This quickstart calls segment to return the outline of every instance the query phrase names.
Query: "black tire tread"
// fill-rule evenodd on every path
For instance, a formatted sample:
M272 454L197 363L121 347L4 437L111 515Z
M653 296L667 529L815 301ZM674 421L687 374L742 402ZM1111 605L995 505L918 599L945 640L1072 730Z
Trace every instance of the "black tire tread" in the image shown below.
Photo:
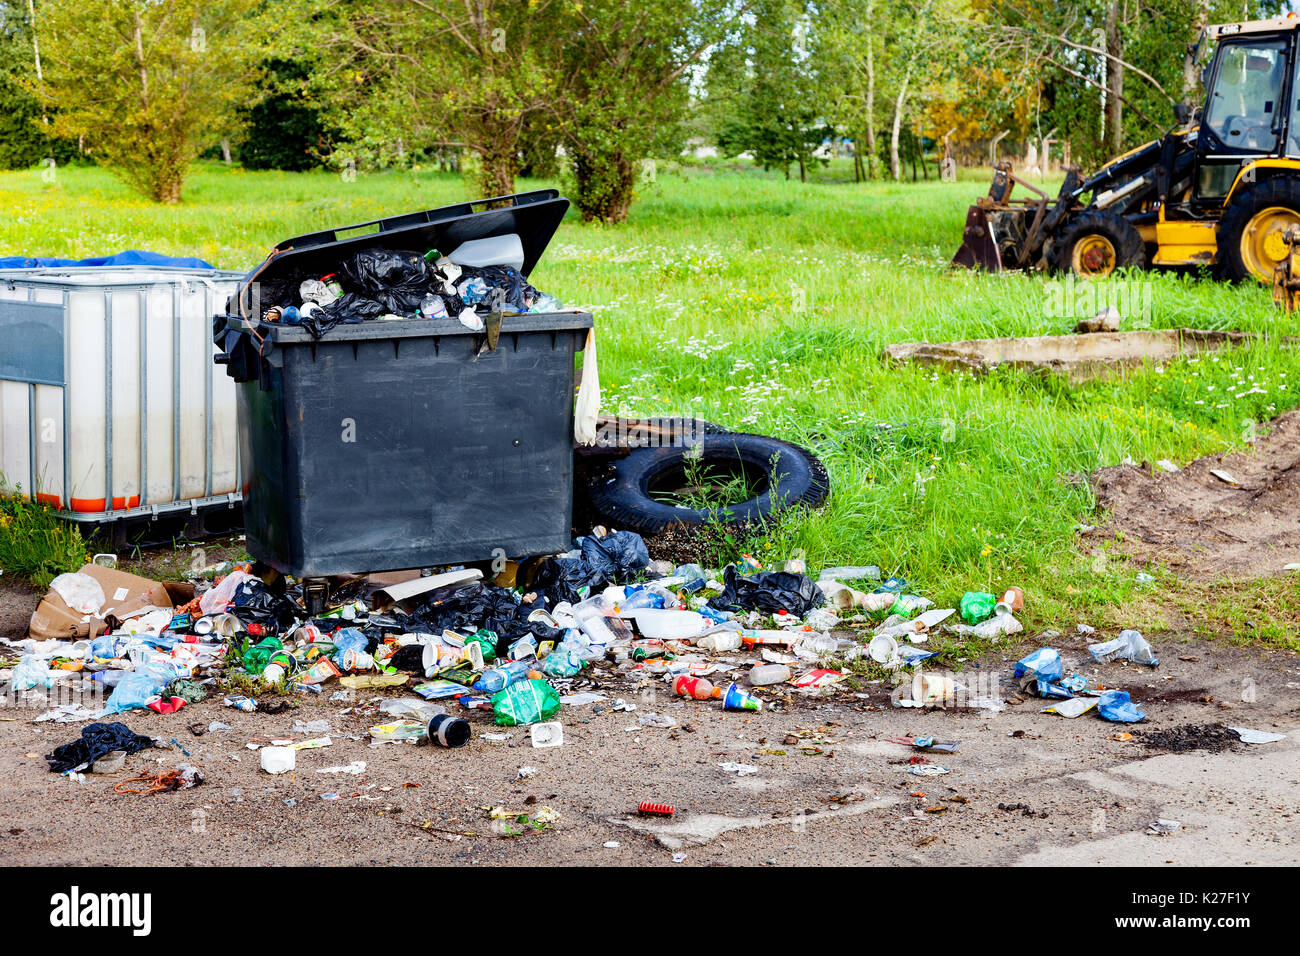
M1262 181L1249 185L1235 198L1221 217L1218 232L1218 269L1220 277L1236 283L1254 277L1245 264L1240 253L1240 239L1247 225L1256 213L1271 206L1285 206L1300 213L1300 178L1287 175L1274 175Z
M751 524L771 517L770 503L749 508L750 513L740 517L731 517L726 512L739 511L762 500L763 496L730 506L715 515L705 516L696 511L685 510L671 520L649 514L637 505L648 498L641 486L633 487L624 473L638 471L648 456L653 456L661 471L686 453L684 449L637 449L610 466L610 470L594 477L587 486L589 500L596 511L615 528L634 531L644 535L658 535L672 525L700 525L711 519L724 526ZM805 464L809 474L806 486L784 498L777 512L797 507L816 508L825 501L830 491L829 476L822 462L808 450L792 443L766 436L726 431L709 432L705 439L758 439L778 448L782 456L797 455ZM669 455L667 451L677 451L677 456Z
M1145 243L1134 225L1121 215L1101 209L1086 209L1072 217L1058 233L1050 245L1048 263L1053 272L1063 273L1071 271L1071 253L1078 240L1087 234L1100 234L1111 240L1116 250L1116 270L1127 268L1142 268L1147 264Z

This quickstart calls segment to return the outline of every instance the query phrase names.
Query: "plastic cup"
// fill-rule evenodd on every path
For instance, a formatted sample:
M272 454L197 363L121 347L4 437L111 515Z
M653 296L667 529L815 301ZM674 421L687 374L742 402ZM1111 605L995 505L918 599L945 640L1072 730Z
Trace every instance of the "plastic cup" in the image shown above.
M728 687L723 697L724 709L736 711L761 711L761 701L757 698L741 689L734 681Z
M886 635L878 635L872 639L868 646L868 653L872 660L883 665L898 656L898 643L893 637Z

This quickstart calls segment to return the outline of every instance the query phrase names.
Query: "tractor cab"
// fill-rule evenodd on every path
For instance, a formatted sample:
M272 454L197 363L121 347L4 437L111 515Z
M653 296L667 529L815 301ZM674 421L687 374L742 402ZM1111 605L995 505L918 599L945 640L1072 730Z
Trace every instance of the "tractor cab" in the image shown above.
M1300 21L1291 16L1270 20L1208 27L1205 38L1217 41L1213 55L1201 74L1206 96L1195 135L1196 176L1191 200L1199 207L1222 207L1243 168L1261 159L1291 156L1300 161L1300 88L1296 75L1296 40Z
M989 194L969 209L964 242L953 263L995 271L1005 268L1036 268L1072 272L1088 278L1106 276L1119 269L1154 266L1213 267L1219 277L1234 280L1253 278L1272 285L1279 268L1291 260L1290 228L1300 237L1300 77L1297 72L1300 18L1293 12L1273 19L1207 26L1195 49L1207 59L1201 76L1206 91L1205 104L1194 112L1181 105L1174 109L1178 124L1161 138L1116 157L1087 178L1070 166L1056 198L1015 176L1008 163L997 167ZM1011 199L1017 184L1035 197Z

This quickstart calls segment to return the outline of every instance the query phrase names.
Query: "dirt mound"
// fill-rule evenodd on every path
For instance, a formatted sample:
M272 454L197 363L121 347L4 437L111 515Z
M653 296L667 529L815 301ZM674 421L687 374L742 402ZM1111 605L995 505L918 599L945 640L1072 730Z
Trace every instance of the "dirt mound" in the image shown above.
M1147 468L1128 464L1099 470L1092 477L1100 509L1110 510L1111 522L1097 533L1109 537L1115 531L1124 531L1126 550L1135 557L1161 562L1189 576L1252 577L1280 573L1287 563L1300 562L1300 411L1292 411L1274 420L1248 451L1204 457L1173 473L1152 472ZM1232 485L1211 474L1211 470L1225 471L1238 482Z
M1239 736L1222 723L1211 723L1201 725L1189 724L1158 731L1136 732L1145 748L1177 753L1198 750L1206 750L1212 752L1221 752L1241 742Z

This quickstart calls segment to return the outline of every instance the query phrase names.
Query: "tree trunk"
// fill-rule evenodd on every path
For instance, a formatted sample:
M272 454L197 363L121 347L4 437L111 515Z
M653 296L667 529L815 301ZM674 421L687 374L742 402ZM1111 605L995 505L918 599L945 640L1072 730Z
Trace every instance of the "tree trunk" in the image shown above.
M1122 148L1123 136L1123 92L1124 80L1123 49L1119 26L1119 3L1113 3L1106 12L1105 25L1106 50L1109 55L1107 62L1107 91L1109 110L1109 120L1108 139L1111 150L1117 154Z
M890 154L891 174L894 181L901 181L902 171L899 152L899 141L902 117L908 84L910 80L910 65L908 70L905 74L903 82L896 100L892 123L890 146Z
M222 156L223 163L230 165L233 161L230 146L228 138L222 138L220 145Z
M867 35L866 65L867 79L866 104L866 144L867 148L866 173L868 179L874 178L874 162L876 147L876 138L874 122L875 81L873 48L870 35ZM870 23L874 5L869 4L867 11L867 19Z
M1199 82L1199 72L1193 57L1194 47L1189 45L1184 59L1182 96L1185 103L1192 104L1193 94ZM1194 17L1192 35L1198 36L1208 23L1210 18L1210 0L1198 0Z
M27 4L32 38L33 55L35 74L38 81L43 84L43 74L36 27L36 15L34 7L34 0L27 0ZM42 99L42 121L45 126L49 124L48 110L43 97Z
M575 183L574 201L584 221L614 224L625 221L635 194L636 176L636 163L621 154L589 154L574 146L573 151L573 172Z
M802 154L799 155L798 160L800 179L801 183L806 181L806 173L805 162Z

